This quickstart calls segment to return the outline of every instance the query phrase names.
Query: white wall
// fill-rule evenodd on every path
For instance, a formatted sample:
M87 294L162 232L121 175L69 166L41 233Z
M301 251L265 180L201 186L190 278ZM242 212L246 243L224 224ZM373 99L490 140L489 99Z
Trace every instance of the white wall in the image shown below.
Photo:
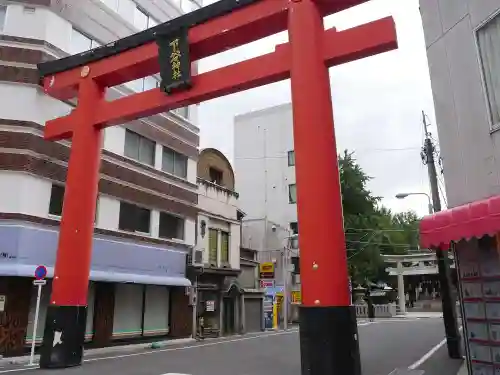
M241 241L240 234L240 224L231 223L230 226L230 240L229 249L230 247L229 258L231 268L236 269L240 269L240 245Z
M288 184L295 184L295 167L288 167L288 151L293 150L293 124L291 104L287 104L235 117L234 123L235 145L235 163L236 189L239 193L239 206L247 215L244 220L243 233L243 246L258 250L264 247L271 248L275 242L273 234L268 233L265 241L264 218L284 228L289 228L291 222L297 222L296 204L289 204Z
M109 151L122 156L124 155L125 137L126 131L125 133L125 128L118 126L112 126L114 127L109 127L105 129L104 138L104 143L103 148Z
M240 247L240 226L237 221L237 198L232 194L218 187L212 185L198 182L198 206L202 212L198 216L198 228L201 227L201 221L206 221L206 236L202 238L200 229L198 231L197 248L203 251L203 259L204 263L208 263L208 229L211 228L220 230L229 233L229 262L232 269L239 269ZM218 258L220 261L220 248L221 242L219 237L218 246Z
M457 0L453 1L439 0L419 0L423 21L436 114L441 153L443 160L445 182L449 208L500 193L500 133L496 131L490 134L490 128L485 95L481 80L481 72L476 44L475 28L500 8L498 0Z
M24 173L5 171L0 171L0 206L2 212L15 213L19 213L43 217L48 217L49 202L51 191L51 182Z
M120 15L114 13L98 0L83 0L76 1L63 0L54 5L53 11L43 7L21 5L9 3L3 33L27 38L42 39L65 51L70 51L71 41L72 22L76 24L77 28L102 42L108 42L138 31L132 26L135 4L130 0L120 0ZM0 82L0 95L2 102L0 109L0 118L29 121L43 124L47 121L70 113L72 107L45 95L37 86ZM0 211L24 213L43 217L47 217L50 198L51 182L25 174L2 172L0 176L0 189L3 193L0 199ZM119 202L114 198L103 196L99 200L97 219L97 226L111 230L118 230ZM119 126L105 129L104 148L119 155L124 155L125 129ZM160 1L155 2L155 17L160 21L165 21L179 14L166 12L177 11L168 4L168 0L164 0L165 4ZM185 226L185 243L195 245L195 220L187 220ZM188 181L195 184L197 164L195 160L188 160ZM161 169L162 146L157 144L157 160L154 167ZM152 219L154 225L157 221L158 212L153 212ZM158 233L157 226L153 225L152 233L155 237ZM197 128L190 124L185 124L187 128L197 131ZM182 186L182 183L176 183L165 177L165 181ZM131 22L123 22L122 15Z
M195 229L196 224L196 220L194 219L190 219L190 218L185 220L185 237L184 241L187 245L194 246L196 241L196 232L195 234L196 228Z
M0 109L0 118L12 119L17 120L32 121L43 125L48 120L69 114L70 110L69 106L59 101L45 95L36 88L27 85L2 82L0 85L0 96L2 99Z
M187 171L187 180L191 183L196 184L197 178L197 160L189 159L188 158Z
M237 220L237 200L235 196L222 189L214 186L201 183L198 183L198 206L201 210L233 220Z
M120 207L120 201L112 197L104 195L99 196L98 204L97 223L97 227L104 229L111 230L118 230L119 217Z
M214 229L229 233L229 262L232 269L240 269L240 225L237 223L231 223L214 217L209 214L200 213L198 216L197 223L198 227L201 228L201 222L205 220L206 226L206 232L203 238L200 229L198 229L196 249L203 251L203 264L209 264L209 229ZM218 262L217 266L221 267L222 265L220 261L221 257L221 244L220 233L219 231L218 246Z
M9 4L7 11L3 34L12 35L21 37L46 40L48 42L65 51L69 50L71 31L71 24L49 10L45 8L29 6L17 4ZM36 10L33 12L33 7Z

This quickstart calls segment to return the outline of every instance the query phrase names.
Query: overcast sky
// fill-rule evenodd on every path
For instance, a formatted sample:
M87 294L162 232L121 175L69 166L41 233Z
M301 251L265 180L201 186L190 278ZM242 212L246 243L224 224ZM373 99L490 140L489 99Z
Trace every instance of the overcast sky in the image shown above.
M341 30L390 15L395 18L399 42L399 50L332 68L330 72L335 119L335 126L339 151L346 149L354 151L359 164L373 179L368 186L374 194L383 197L383 204L396 211L412 209L423 215L427 213L427 199L421 195L402 200L394 199L395 194L403 192L429 192L427 173L421 162L420 149L423 141L422 110L426 112L432 125L430 130L436 138L434 110L418 0L371 0L364 4L326 18L326 26ZM206 102L200 105L198 117L201 130L201 148L213 147L222 151L232 163L234 159L233 136L233 119L235 115L284 103L291 101L289 80ZM275 44L288 40L285 32L201 61L201 72L210 70L273 51Z

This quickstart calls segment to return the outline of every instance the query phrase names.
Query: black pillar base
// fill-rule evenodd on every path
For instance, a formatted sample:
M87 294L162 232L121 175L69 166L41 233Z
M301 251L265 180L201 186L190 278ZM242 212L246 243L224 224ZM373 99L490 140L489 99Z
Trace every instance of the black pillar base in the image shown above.
M77 366L81 365L83 358L83 346L85 338L85 334L87 313L87 306L63 306L49 305L47 313L40 359L40 368L64 368Z
M459 334L457 338L457 336L449 337L447 337L447 344L448 354L450 358L455 359L461 359L463 358L462 353L461 342L461 338Z
M447 340L447 346L449 357L453 359L462 359L461 338L456 313L456 300L454 294L451 289L450 269L449 264L448 253L437 249L436 255L438 266L438 271L440 283L441 295L442 302L443 318Z
M361 375L361 367L355 306L325 307L310 307L300 306L300 344L302 367L301 375Z

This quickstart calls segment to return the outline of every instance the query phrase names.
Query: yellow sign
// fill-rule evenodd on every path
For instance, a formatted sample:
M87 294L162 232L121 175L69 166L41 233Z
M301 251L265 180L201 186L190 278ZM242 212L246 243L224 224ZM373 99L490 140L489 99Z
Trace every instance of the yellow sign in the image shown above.
M276 293L276 300L277 310L280 311L281 311L283 303L284 297L283 298L283 293Z
M274 273L274 263L272 262L265 262L260 264L260 272L263 273Z
M294 304L301 304L301 291L292 291L291 294L291 302Z
M273 262L265 262L260 264L260 278L263 279L272 279L274 278L275 266Z

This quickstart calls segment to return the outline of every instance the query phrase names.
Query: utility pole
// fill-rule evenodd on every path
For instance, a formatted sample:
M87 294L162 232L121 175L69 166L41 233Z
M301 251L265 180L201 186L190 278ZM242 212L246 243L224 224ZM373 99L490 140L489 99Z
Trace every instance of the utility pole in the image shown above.
M449 358L462 359L461 350L461 341L456 314L456 300L451 290L451 283L449 261L448 254L445 249L436 249L436 253L441 293L443 316ZM428 131L425 113L422 111L425 139L422 154L423 163L427 166L433 204L434 213L441 211L441 204L440 200L438 182L434 156L435 152L435 146Z
M290 241L289 237L287 240L287 245L284 249L283 254L282 265L283 287L283 327L285 331L288 329L288 286L288 257L289 248L288 244Z

